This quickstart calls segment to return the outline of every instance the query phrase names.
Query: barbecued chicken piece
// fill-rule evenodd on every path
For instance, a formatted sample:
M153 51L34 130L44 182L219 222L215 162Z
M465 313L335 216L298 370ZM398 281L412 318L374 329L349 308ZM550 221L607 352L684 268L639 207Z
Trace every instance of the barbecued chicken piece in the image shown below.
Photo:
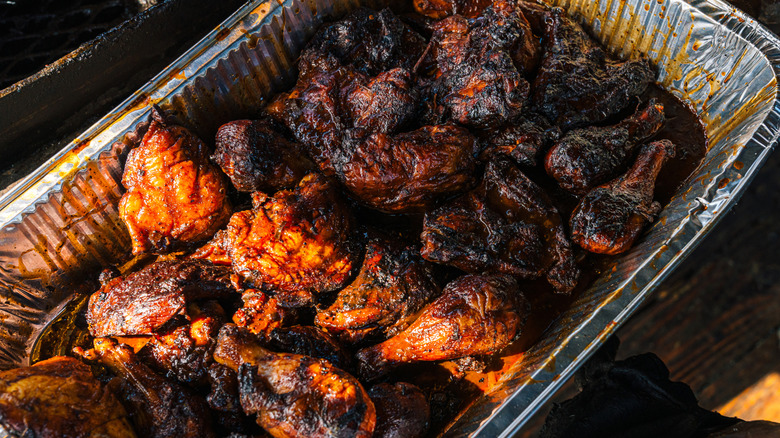
M429 100L442 107L434 107L433 113L443 112L445 117L472 127L486 129L502 125L520 115L528 97L529 85L522 75L535 69L538 50L529 25L519 10L509 1L497 1L488 8L474 26L469 27L465 18L456 15L445 19L437 24L432 37L439 69L441 74L436 80L432 88L435 97Z
M226 316L221 306L216 301L208 301L201 304L189 304L186 309L190 320L188 324L171 329L163 333L155 334L149 342L138 353L140 359L149 364L158 371L164 373L167 377L195 387L204 387L208 385L208 366L212 362L211 356L219 328L226 322Z
M401 68L393 68L372 78L364 85L352 88L347 95L345 101L350 118L354 127L364 129L371 132L386 133L393 132L411 119L414 115L419 98L417 89L408 70Z
M257 415L256 422L275 437L322 437L339 436L370 437L374 429L376 418L374 406L366 392L355 378L324 360L296 354L274 353L261 347L248 332L243 332L236 326L227 324L220 331L214 359L238 373L241 406L248 415Z
M153 107L151 123L139 146L129 152L121 182L127 190L119 202L119 214L127 226L132 240L133 254L148 252L166 252L173 248L190 245L208 239L227 222L231 213L231 207L227 194L227 183L222 172L208 161L208 150L202 142L185 128L168 123L158 108Z
M300 145L286 138L272 121L266 119L262 120L237 120L222 125L216 133L216 149L211 158L225 173L238 191L244 192L265 191L274 191L293 187L313 168L313 164L303 157Z
M196 259L205 260L217 265L230 266L232 262L229 257L225 245L225 239L227 236L227 231L223 229L217 232L212 239L188 256L189 259Z
M339 21L322 27L307 45L303 55L310 51L318 51L328 53L336 57L342 64L352 66L358 71L369 76L374 76L382 72L399 67L411 71L427 47L425 39L406 25L389 9L378 11L361 8L351 13L345 18Z
M45 438L136 438L135 434L128 420L125 409L108 389L100 384L92 374L88 366L73 358L58 356L27 367L0 371L0 424L14 436Z
M394 384L384 383L376 385L369 389L368 393L375 406L377 418L373 438L422 438L427 431L430 419L430 408L424 393L417 386L404 382L398 382Z
M361 270L354 281L339 292L335 302L328 308L317 313L315 323L339 337L342 341L352 344L360 343L365 340L383 340L397 334L411 324L419 311L439 293L438 289L431 276L430 267L427 262L420 258L418 249L412 246L404 247L399 243L388 239L377 237L368 241Z
M268 347L276 351L293 353L324 360L341 369L346 369L350 367L351 358L331 335L317 327L295 325L297 326L275 328L271 333Z
M533 87L533 101L540 111L565 130L601 122L625 109L654 80L655 74L646 59L636 59L623 62L611 59L598 44L593 41L576 22L567 17L563 9L553 8L545 20L544 53Z
M208 262L199 260L168 260L154 263L125 277L117 277L110 280L90 297L86 316L91 335L96 337L148 335L153 333L175 317L186 315L187 304L197 300L213 299L232 296L235 292L230 281L231 270L227 267L214 265Z
M510 274L523 278L536 278L544 275L557 293L569 293L577 283L579 271L574 261L571 245L566 237L560 215L544 191L505 158L500 158L488 163L481 185L474 190L426 214L421 238L423 243L422 256L428 260L453 266L470 273L490 272Z
M583 194L616 176L627 164L639 144L660 130L664 122L663 105L652 98L647 107L628 118L613 126L601 127L594 126L572 130L565 134L549 151L545 160L545 168L548 174L555 179L561 187L575 194Z
M349 67L344 66L332 55L312 50L304 53L299 60L299 76L296 84L291 91L278 94L266 108L267 114L275 120L285 125L304 148L309 156L327 176L334 173L330 160L340 148L344 131L352 126L347 97L368 82L369 78Z
M237 326L245 328L261 338L267 339L273 330L291 322L295 319L296 315L295 309L284 307L280 305L276 297L257 289L247 289L242 292L243 307L237 310L233 316L233 321Z
M460 15L467 18L475 18L482 14L485 8L492 4L492 0L414 0L414 7L417 12L428 17L439 20L452 15Z
M352 233L354 220L351 212L335 188L326 178L318 174L308 174L294 190L279 191L271 198L255 192L253 209L234 214L228 223L226 245L235 272L244 279L248 287L273 289L280 305L293 307L303 305L311 301L312 294L336 290L345 284L359 256L359 245Z
M535 114L529 114L493 132L486 138L484 148L480 155L480 159L487 161L499 156L505 156L510 158L519 165L531 167L536 166L539 156L546 148L550 144L558 140L560 136L560 129L550 124L543 116Z
M156 438L179 437L215 437L212 427L208 407L204 400L183 387L156 374L136 357L131 348L108 338L95 338L94 349L76 352L91 360L97 360L118 376L108 384L116 388L115 393L130 410L134 425L140 436Z
M360 375L365 379L373 380L385 374L397 365L422 361L435 361L459 358L463 356L489 354L504 348L520 333L529 312L529 305L513 277L506 275L465 275L449 283L438 298L425 307L418 318L407 328L397 335L379 344L360 350L356 356L359 362Z
M336 159L331 160L337 176L355 198L372 208L389 213L407 213L424 211L440 198L457 194L474 186L478 149L476 138L464 128L451 125L423 126L414 131L392 135L372 133L364 137L357 130L349 132Z
M642 146L635 162L627 173L612 181L590 191L580 202L572 213L570 224L573 241L588 251L603 254L619 254L629 249L636 240L647 223L652 222L661 209L660 203L652 201L656 179L663 165L675 155L675 145L668 140L661 140Z

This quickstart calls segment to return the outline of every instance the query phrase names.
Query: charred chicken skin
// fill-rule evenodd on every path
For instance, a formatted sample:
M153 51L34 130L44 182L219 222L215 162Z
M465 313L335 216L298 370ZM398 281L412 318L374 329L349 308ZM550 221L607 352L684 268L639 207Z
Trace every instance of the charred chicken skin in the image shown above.
M223 308L215 301L208 301L201 304L189 304L187 311L190 321L186 324L155 335L138 353L140 359L167 376L194 387L204 387L208 385L208 368L211 362L211 356L219 328L225 323L226 317Z
M185 128L168 123L156 106L152 111L152 121L139 147L130 151L121 182L127 190L119 202L119 214L127 226L132 240L133 254L148 252L166 252L170 249L206 240L225 224L230 217L231 207L227 194L227 183L221 172L208 161L208 150L202 142Z
M562 188L577 194L583 194L616 176L620 170L626 167L626 162L633 154L639 144L657 132L664 123L663 105L652 99L646 108L614 126L580 128L568 132L551 148L546 157L545 166L547 173L555 179Z
M159 438L176 437L189 438L204 437L208 438L216 437L213 431L208 407L204 400L188 390L156 374L136 357L131 348L108 338L95 338L94 349L80 353L87 358L98 361L115 373L117 377L108 385L114 385L118 396L126 406L131 407L133 423L140 436Z
M538 47L530 30L530 26L521 13L510 1L495 1L485 12L480 19L471 27L463 16L456 15L445 19L436 24L432 39L435 49L437 63L440 74L432 87L434 107L432 111L466 126L485 129L502 125L520 115L529 93L529 83L522 77L527 71L535 69Z
M543 116L535 114L529 114L498 130L487 137L484 148L480 155L480 159L488 161L500 156L509 157L520 166L532 167L537 165L538 157L547 147L551 143L558 140L561 134L559 128L552 126Z
M415 10L419 13L428 17L439 20L452 15L460 15L467 18L476 18L493 2L490 0L413 0Z
M422 438L428 430L430 418L430 408L424 393L417 386L404 382L398 382L394 384L386 383L378 384L369 389L368 393L376 408L377 420L373 438Z
M275 437L371 437L375 427L376 415L374 406L365 390L355 378L326 361L296 354L273 353L261 347L248 332L242 332L237 326L227 324L220 331L214 359L238 373L241 406L248 415L257 415L257 423Z
M276 297L257 289L247 289L242 292L243 306L234 313L233 318L233 322L238 326L246 329L261 338L268 338L270 334L273 330L282 326L295 318L295 310L280 305Z
M129 422L125 409L108 389L100 384L92 374L90 368L76 359L62 356L58 356L27 367L0 371L0 423L15 436L43 438L136 438L135 434Z
M351 361L350 357L333 337L323 330L317 327L296 325L296 326L276 328L271 332L268 347L276 351L293 353L324 360L341 369L349 369Z
M661 140L642 146L635 162L626 174L589 192L580 202L572 213L571 220L572 240L588 251L604 254L619 254L629 249L636 240L647 223L652 222L661 209L660 203L652 201L656 179L663 165L676 154L674 144L667 140Z
M294 190L279 191L271 198L256 193L254 209L233 214L228 225L227 249L234 270L243 278L250 287L273 289L277 300L283 305L298 306L310 302L313 293L333 291L341 287L346 283L359 255L359 249L352 235L353 219L349 208L340 197L338 192L326 178L317 174L310 174L305 177Z
M213 265L208 262L196 260L169 260L154 263L126 277L114 277L90 297L86 318L89 325L90 334L95 337L148 335L153 333L178 315L186 316L187 304L197 300L218 298L230 296L236 293L230 282L230 268Z
M360 350L357 354L361 376L371 381L383 375L395 366L405 363L453 359L465 356L487 354L503 349L518 335L524 324L529 310L529 306L516 281L509 275L466 275L448 284L440 297L425 307L418 318L401 333L377 345Z
M293 188L314 166L299 152L300 146L286 138L270 120L238 120L222 125L217 132L215 153L211 157L212 161L219 165L239 192L272 191L280 189Z
M360 8L339 21L323 27L311 40L304 51L303 56L310 51L317 51L334 55L342 65L348 65L365 75L372 76L399 67L411 71L418 60L422 55L426 47L425 39L406 25L387 8L378 12Z
M336 159L332 160L337 176L355 198L368 206L387 213L404 213L424 211L440 198L467 190L475 183L474 174L478 149L476 140L466 129L451 125L425 126L414 131L393 136L377 133L362 137L354 131L344 143Z
M314 322L337 336L345 342L353 344L366 340L382 340L395 335L408 326L419 311L438 294L438 289L433 281L428 264L420 258L418 249L414 247L404 247L398 243L378 236L367 243L363 264L355 280L339 292L335 302L331 306L317 314Z
M640 95L655 77L648 62L643 59L622 62L611 59L584 31L578 24L568 17L563 9L553 8L545 17L544 53L533 87L533 101L541 112L564 129L569 129L601 122L625 109L636 96Z
M481 185L473 191L426 214L421 238L423 243L422 255L426 260L451 265L470 273L489 272L510 274L524 278L536 278L544 275L558 293L568 293L576 286L579 270L574 261L570 243L566 236L559 213L545 193L508 160L498 159L488 164Z

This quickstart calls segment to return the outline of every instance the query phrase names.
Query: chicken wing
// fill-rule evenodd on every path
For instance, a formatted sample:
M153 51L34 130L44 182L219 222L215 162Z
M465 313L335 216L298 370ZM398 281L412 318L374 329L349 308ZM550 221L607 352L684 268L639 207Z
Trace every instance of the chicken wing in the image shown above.
M121 181L127 190L119 202L119 214L127 226L132 240L133 254L148 252L166 252L170 249L206 240L226 223L231 213L231 207L227 194L227 184L223 174L208 161L208 150L200 140L183 127L174 125L166 121L159 109L153 106L151 123L139 147L130 151Z
M548 174L556 180L561 187L575 194L583 194L615 177L627 164L628 159L632 157L638 145L661 129L665 119L662 104L652 99L646 108L613 126L601 127L594 126L572 130L567 133L549 150L545 160L545 168Z
M126 411L110 391L96 380L88 366L73 358L58 356L27 367L0 371L0 423L15 436L43 438L136 438L128 419Z
M374 430L376 418L374 406L364 389L355 378L326 361L296 354L277 354L260 347L246 331L242 333L238 327L228 324L220 330L214 359L238 373L240 399L243 410L250 415L257 415L257 423L275 437L329 437L333 436L370 437Z
M426 214L421 238L423 243L422 255L426 260L451 265L470 273L491 272L510 274L525 278L535 278L544 275L557 292L568 293L573 289L579 276L579 270L574 261L571 245L565 234L559 213L545 193L507 159L497 159L488 164L481 185L471 192Z
M295 307L311 302L312 293L334 291L345 284L359 255L359 246L352 235L353 223L352 213L328 180L319 174L310 174L305 177L294 190L281 191L269 198L256 193L254 209L233 214L228 225L227 249L235 271L252 287L273 289L280 304Z
M529 306L516 281L509 275L466 275L455 280L446 286L441 296L424 308L418 318L406 329L397 335L377 345L360 350L357 354L361 377L371 380L378 378L399 364L423 361L433 361L453 359L469 355L489 354L504 348L518 335L524 324L529 311Z
M622 62L611 59L598 44L593 41L577 23L568 17L563 9L554 8L545 16L544 53L533 87L533 101L541 112L564 129L569 129L601 122L625 109L635 97L642 93L655 76L647 60L641 59Z
M213 299L232 296L235 292L230 281L231 270L227 267L214 265L208 262L197 260L169 260L154 263L125 277L117 277L110 280L90 297L86 316L91 335L96 337L148 335L153 333L178 315L186 315L187 303L203 299Z
M140 361L128 346L119 344L110 338L95 338L94 349L80 353L86 358L99 361L118 376L109 384L115 386L117 395L127 407L131 407L132 417L136 429L141 436L156 438L178 437L187 438L211 438L216 436L213 431L208 407L204 400L196 396L188 390L156 374L147 366Z
M391 240L377 237L367 243L363 264L355 280L348 286L340 291L334 303L328 308L318 313L314 322L339 337L342 341L353 344L366 340L382 340L395 335L407 327L419 311L439 293L438 289L431 276L430 267L420 257L416 247L405 247Z
M655 215L661 210L660 204L652 201L656 179L662 166L676 154L674 144L667 140L661 140L642 146L639 154L633 166L627 173L608 183L593 189L582 199L573 212L570 221L573 241L588 251L605 254L619 254L629 249L639 236L645 225L653 220Z
M293 188L314 166L302 154L299 145L287 139L271 121L265 120L236 120L221 126L216 135L216 149L211 158L227 175L237 190L243 192L268 191L272 192L280 189Z
M430 419L430 409L427 399L421 390L414 385L404 382L398 382L394 384L384 383L376 385L369 389L368 393L376 408L377 420L373 438L422 438L428 430Z
M295 309L280 306L276 297L257 289L247 289L242 292L243 306L234 313L233 318L233 322L238 326L246 329L264 339L268 338L270 334L273 330L286 324L293 320L296 315Z

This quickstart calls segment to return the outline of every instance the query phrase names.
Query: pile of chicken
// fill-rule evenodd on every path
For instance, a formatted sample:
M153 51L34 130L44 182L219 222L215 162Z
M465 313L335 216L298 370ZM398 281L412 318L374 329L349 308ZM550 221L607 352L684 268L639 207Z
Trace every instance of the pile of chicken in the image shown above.
M129 153L122 181L126 189L119 210L130 231L134 254L168 254L132 273L103 272L100 289L90 297L86 315L94 348L76 350L89 363L101 363L114 373L106 391L77 359L60 357L26 368L0 373L0 389L17 388L18 399L0 398L0 418L12 429L36 428L35 436L131 436L170 437L254 436L297 437L307 436L420 437L427 432L430 411L426 394L412 384L395 380L391 371L402 364L486 355L499 351L518 337L530 308L521 291L523 281L544 277L555 293L570 293L580 277L572 242L590 252L614 254L627 250L660 208L653 200L654 179L675 150L668 140L645 143L664 123L663 107L655 101L636 109L638 98L655 76L646 60L612 60L563 10L517 1L416 0L418 14L399 17L388 11L359 10L319 31L300 55L297 85L273 99L259 119L228 122L217 131L215 151L155 108L143 142ZM567 223L546 192L527 175L537 166L580 200ZM60 393L25 392L25 378L51 378ZM396 220L419 227L413 237L383 225ZM19 406L39 403L52 408L21 412ZM84 402L66 402L71 390Z

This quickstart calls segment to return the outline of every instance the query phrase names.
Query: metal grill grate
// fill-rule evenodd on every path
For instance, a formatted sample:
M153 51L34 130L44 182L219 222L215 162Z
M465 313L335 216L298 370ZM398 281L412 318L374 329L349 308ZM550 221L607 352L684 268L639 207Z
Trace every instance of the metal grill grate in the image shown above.
M0 90L35 73L48 64L58 59L91 39L130 18L145 7L144 3L125 0L0 0Z

